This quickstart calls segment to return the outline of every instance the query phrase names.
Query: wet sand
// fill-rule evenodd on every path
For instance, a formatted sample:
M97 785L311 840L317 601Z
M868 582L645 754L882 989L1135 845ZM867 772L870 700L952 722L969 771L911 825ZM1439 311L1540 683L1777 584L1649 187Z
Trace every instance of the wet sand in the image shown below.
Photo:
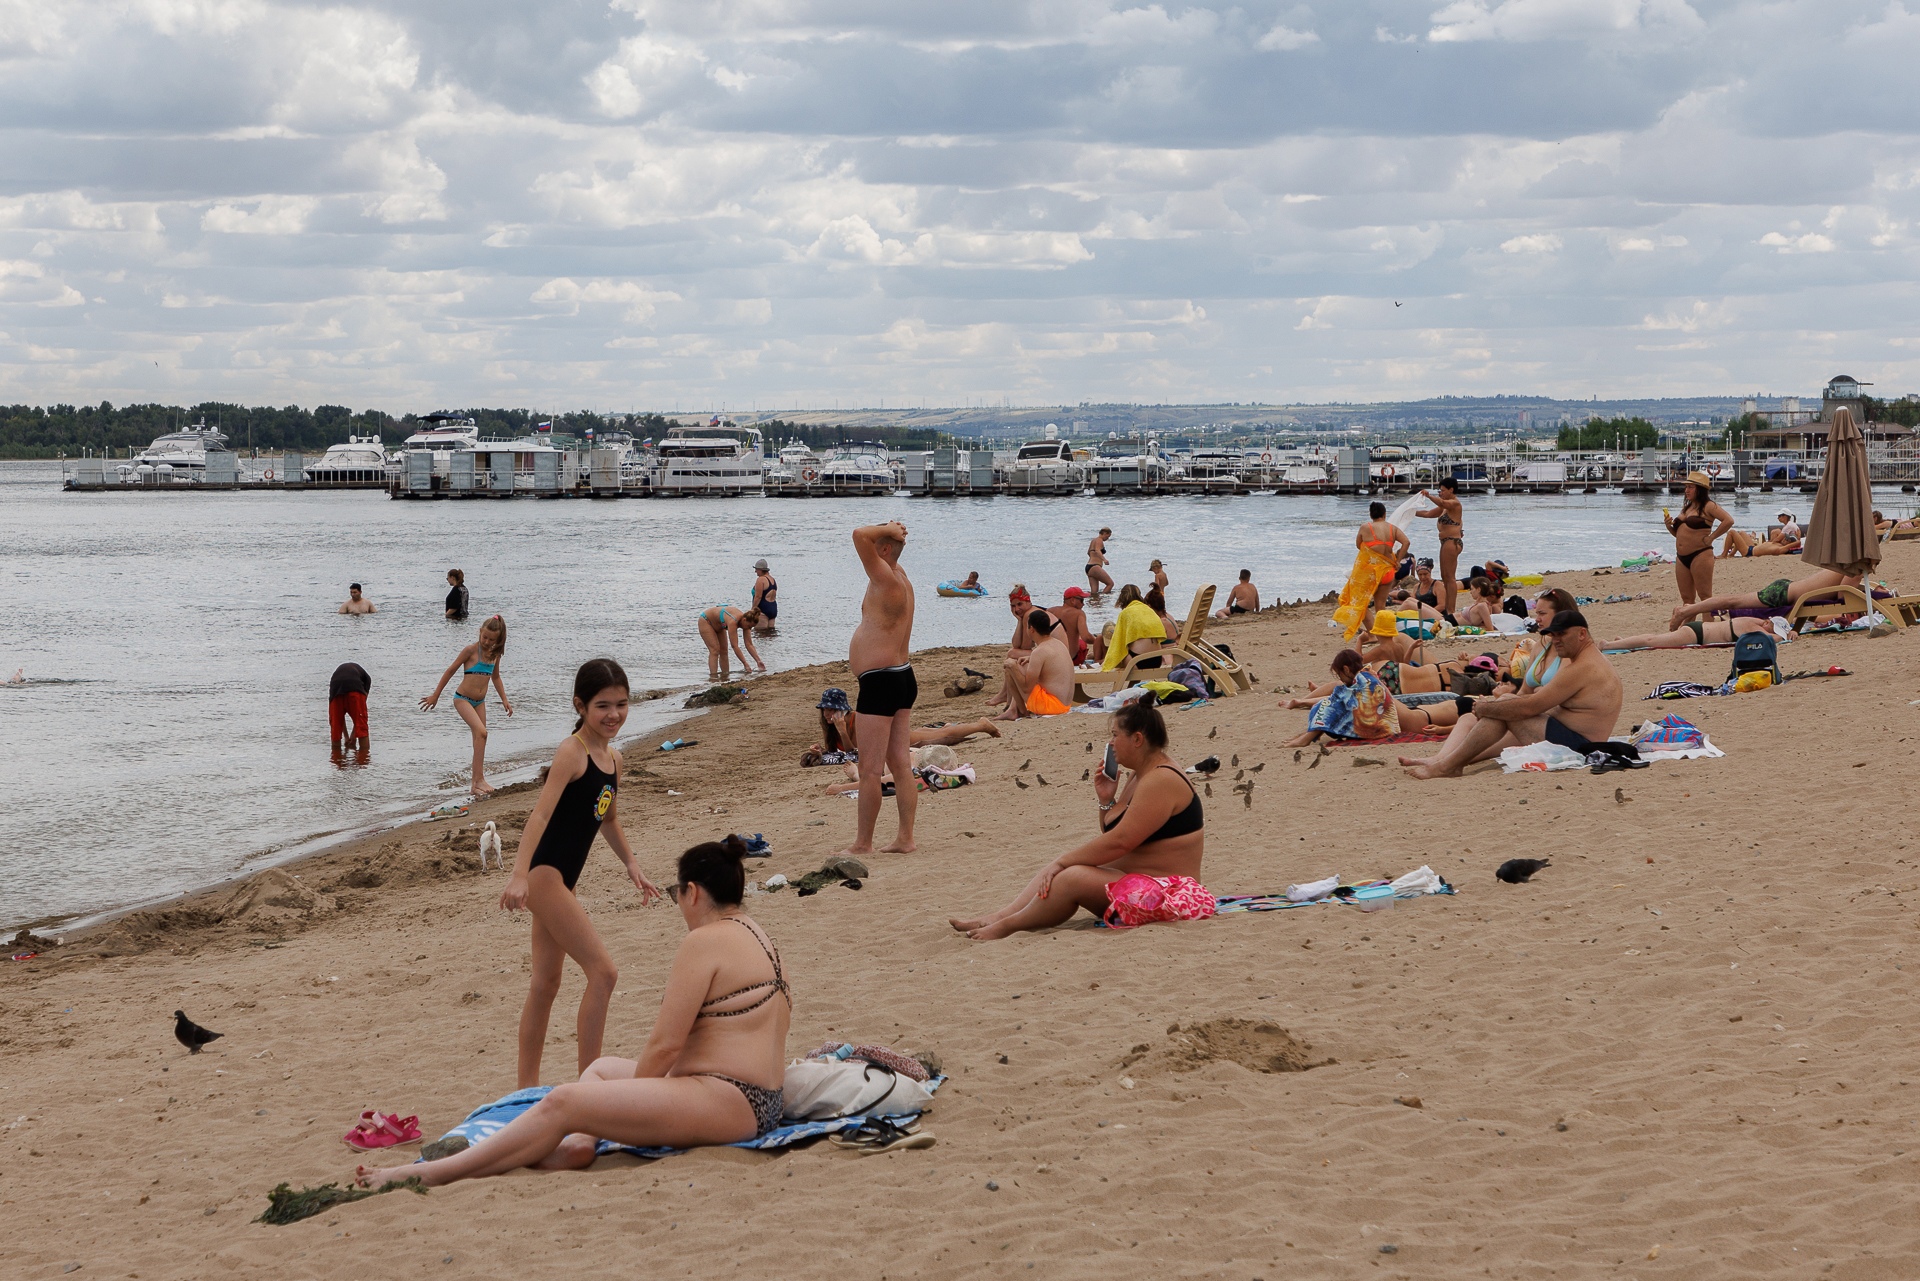
M345 1181L359 1158L338 1141L364 1106L417 1114L431 1136L513 1086L513 1028L526 983L526 926L494 908L504 875L478 872L474 831L491 817L512 837L534 794L507 791L460 820L396 831L95 932L0 973L0 1262L18 1276L333 1276L390 1273L863 1277L1113 1276L1905 1278L1920 1272L1910 1208L1920 1173L1914 1034L1900 1010L1920 875L1904 822L1914 767L1914 636L1805 638L1782 649L1786 670L1848 666L1856 675L1677 705L1636 702L1657 680L1722 678L1727 649L1617 657L1628 695L1621 726L1674 709L1705 727L1728 757L1596 777L1580 772L1419 783L1375 762L1427 748L1338 748L1313 767L1277 746L1305 723L1274 701L1323 673L1339 642L1313 605L1216 626L1260 678L1255 694L1168 713L1176 757L1263 762L1249 806L1214 783L1204 879L1216 893L1268 891L1336 872L1348 880L1431 864L1461 891L1371 914L1330 906L1117 933L1076 925L988 945L960 939L943 921L997 905L1053 850L1094 830L1088 770L1106 723L1093 715L1026 723L958 750L982 781L921 800L918 854L873 856L865 888L748 900L783 952L797 994L790 1053L834 1037L938 1050L953 1077L924 1123L939 1140L931 1150L863 1158L820 1145L780 1156L712 1149L649 1164L614 1157L581 1174L526 1175L358 1203L287 1228L252 1224L273 1184ZM839 664L756 680L748 705L711 711L684 753L628 752L623 811L642 862L658 879L685 845L731 830L765 833L775 852L752 875L807 872L851 836L855 802L820 794L837 770L799 768L820 686L851 683ZM646 1036L681 922L669 907L644 908L603 848L591 858L580 893L623 970L606 1046L629 1054ZM1674 602L1670 569L1643 575L1552 574L1577 595L1654 591L1654 599L1589 609L1600 634L1655 630ZM962 663L994 671L991 648L920 655L923 722L977 716L985 697L940 698ZM557 1003L546 1077L570 1072L574 973ZM1721 563L1721 591L1802 571L1797 558ZM175 1007L227 1036L192 1058L170 1036ZM1493 881L1505 857L1547 854L1554 865L1525 887ZM1920 589L1920 547L1893 544L1883 576Z

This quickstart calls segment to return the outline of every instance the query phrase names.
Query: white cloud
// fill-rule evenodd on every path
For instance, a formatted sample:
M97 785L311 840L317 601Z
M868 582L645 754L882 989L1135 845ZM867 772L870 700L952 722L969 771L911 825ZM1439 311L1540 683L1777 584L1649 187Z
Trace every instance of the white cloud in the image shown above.
M1834 241L1825 234L1811 232L1790 236L1774 230L1760 237L1758 243L1775 248L1782 254L1807 253L1831 253L1836 249Z
M546 282L530 294L530 301L546 304L562 304L569 315L579 314L581 304L621 304L624 308L620 318L629 323L640 323L652 318L657 303L681 301L680 296L670 291L654 290L636 281L626 280L592 279L583 284L563 276Z
M204 231L234 234L289 235L304 231L319 202L313 197L275 196L258 199L249 208L239 204L219 204L205 210L199 224Z
M1552 254L1560 252L1564 246L1560 236L1552 233L1534 233L1514 237L1502 242L1500 246L1503 252L1510 254Z
M1261 37L1255 46L1262 51L1294 51L1320 42L1320 37L1316 32L1291 28L1283 24L1278 24Z
M1665 36L1700 31L1706 24L1685 0L1456 0L1434 13L1428 38L1437 43L1494 40L1523 42L1556 39L1575 39L1606 34L1651 31Z

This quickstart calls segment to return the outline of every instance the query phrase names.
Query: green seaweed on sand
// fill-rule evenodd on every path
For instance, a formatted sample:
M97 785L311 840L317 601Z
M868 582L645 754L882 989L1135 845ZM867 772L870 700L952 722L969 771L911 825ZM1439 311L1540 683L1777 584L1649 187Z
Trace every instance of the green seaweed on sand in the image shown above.
M744 699L748 693L745 687L725 684L715 684L704 690L691 695L685 701L683 706L687 708L727 704L739 699Z
M294 1191L287 1182L280 1184L268 1194L270 1206L254 1221L279 1225L291 1224L324 1212L338 1205L372 1197L404 1187L424 1196L428 1190L418 1176L399 1182L387 1184L378 1189L342 1188L332 1183Z

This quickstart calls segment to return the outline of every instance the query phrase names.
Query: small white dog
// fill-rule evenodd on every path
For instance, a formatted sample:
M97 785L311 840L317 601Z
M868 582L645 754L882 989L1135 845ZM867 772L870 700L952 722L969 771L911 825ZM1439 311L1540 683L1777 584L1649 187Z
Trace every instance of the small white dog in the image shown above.
M490 852L497 868L504 871L504 858L501 840L493 821L488 821L479 835L479 853L482 872L486 871Z

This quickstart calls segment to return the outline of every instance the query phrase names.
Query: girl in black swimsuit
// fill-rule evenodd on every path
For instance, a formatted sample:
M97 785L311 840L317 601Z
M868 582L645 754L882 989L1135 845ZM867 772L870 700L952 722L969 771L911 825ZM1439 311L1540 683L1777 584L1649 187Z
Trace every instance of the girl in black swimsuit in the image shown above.
M609 745L628 715L629 682L622 668L610 659L594 659L581 667L576 676L573 701L578 715L575 732L557 751L536 804L523 829L512 876L499 902L506 910L531 909L532 978L518 1029L518 1083L521 1088L537 1085L551 1009L558 992L565 958L571 956L586 974L587 984L577 1017L578 1067L583 1071L600 1056L609 1002L617 979L617 970L573 891L596 835L603 834L647 903L660 893L640 869L618 822L617 798L621 758Z
M1099 801L1100 835L1045 866L1009 905L997 912L977 918L950 918L952 927L976 939L996 939L1021 930L1042 929L1066 923L1082 906L1099 917L1109 909L1107 886L1131 872L1156 877L1199 877L1204 843L1203 807L1200 797L1167 752L1168 736L1162 715L1143 700L1125 705L1114 716L1110 742L1117 764L1133 773L1124 791L1103 769L1094 771L1094 789Z

